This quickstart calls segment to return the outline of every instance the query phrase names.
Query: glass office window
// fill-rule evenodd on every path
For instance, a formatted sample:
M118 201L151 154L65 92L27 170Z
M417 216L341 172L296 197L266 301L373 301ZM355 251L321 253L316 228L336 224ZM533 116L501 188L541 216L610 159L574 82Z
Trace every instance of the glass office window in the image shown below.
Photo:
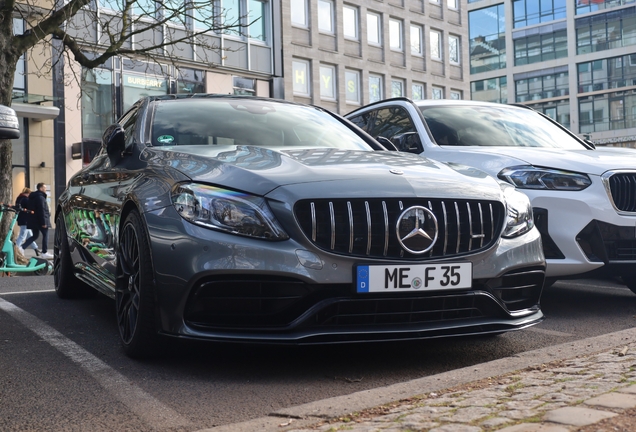
M352 6L344 5L343 8L343 31L345 38L359 40L358 15L358 8Z
M447 0L447 7L452 10L457 10L458 8L458 4L459 0Z
M470 74L506 68L505 24L505 12L504 5L501 4L469 12L470 62Z
M541 103L527 105L535 110L545 114L565 127L568 128L570 127L570 107L569 98L564 100L547 102Z
M450 99L453 100L460 100L462 99L462 95L461 91L457 90L451 90L450 93Z
M335 66L325 65L320 65L320 94L322 99L332 100L336 100L336 77L337 75Z
M291 20L293 25L304 27L308 27L307 0L290 0L291 16Z
M433 86L432 89L432 94L431 92L432 99L443 99L444 97L444 92L442 88Z
M430 48L431 58L437 60L442 60L441 34L439 31L431 30L429 34L430 44Z
M523 27L566 18L566 0L513 0L513 24L514 28ZM587 0L578 0L582 2Z
M382 76L370 75L369 78L369 102L375 102L379 101L383 99L383 91Z
M360 91L360 71L345 70L345 85L346 103L361 104Z
M412 92L411 98L414 100L422 100L424 99L425 91L424 84L417 83L413 83L412 86L411 92Z
M597 14L590 17L580 18L575 21L577 44L577 54L582 54L629 46L636 45L636 7L631 7L614 12L610 12L602 14Z
M249 0L248 3L248 17L247 17L249 25L248 32L248 36L253 39L264 41L266 40L266 3L259 0Z
M423 49L422 36L423 32L422 30L422 26L416 25L410 25L410 35L411 53L412 55L421 56L423 55Z
M390 49L397 51L403 51L402 21L394 19L389 19L389 29Z
M292 60L293 86L293 93L298 96L309 97L311 96L311 88L310 65L309 61L303 60Z
M334 33L334 20L333 7L334 3L330 0L318 0L318 27L321 32L328 33Z
M569 95L568 72L551 73L549 72L544 75L534 76L526 78L515 80L515 88L516 102L522 102L568 96Z
M449 61L451 64L460 65L460 39L456 36L450 35L448 40L449 46Z
M367 13L367 40L369 44L374 45L381 45L381 19L379 15L374 13Z
M551 32L535 34L523 37L514 38L515 62L515 66L535 63L549 60L567 57L567 30L564 29Z
M636 94L625 92L615 92L579 98L579 113L580 133L598 132L602 131L632 128L636 127Z
M400 97L404 96L404 84L403 80L392 79L391 84L391 97Z
M580 93L612 89L632 86L636 85L636 54L630 54L626 55L577 64L578 78L578 90Z
M601 10L605 10L613 8L622 6L627 4L631 4L636 2L636 0L579 0L575 2L576 12L577 15L591 12L595 12Z
M507 77L504 76L490 79L471 82L471 100L500 103L508 103L507 94Z

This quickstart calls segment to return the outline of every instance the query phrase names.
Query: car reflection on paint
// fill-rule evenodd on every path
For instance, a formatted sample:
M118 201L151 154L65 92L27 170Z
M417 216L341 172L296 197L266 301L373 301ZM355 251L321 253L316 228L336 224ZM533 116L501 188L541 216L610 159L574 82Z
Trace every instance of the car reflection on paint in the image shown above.
M168 336L216 341L244 341L305 344L410 339L503 332L532 326L544 318L539 306L545 265L528 198L496 179L467 166L440 164L414 155L392 152L341 118L319 108L267 99L226 96L199 95L142 98L117 123L105 130L101 150L92 162L71 178L56 207L54 275L57 294L64 299L99 291L114 299L117 323L125 352L134 358L156 354Z

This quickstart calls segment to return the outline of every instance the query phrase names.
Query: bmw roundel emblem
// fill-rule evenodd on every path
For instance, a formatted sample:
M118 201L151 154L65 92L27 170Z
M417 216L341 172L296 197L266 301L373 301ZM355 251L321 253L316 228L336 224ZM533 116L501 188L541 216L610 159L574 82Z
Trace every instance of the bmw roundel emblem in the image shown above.
M421 206L412 206L403 211L398 218L396 228L396 232L398 240L403 249L408 252L417 255L425 253L431 250L435 243L438 237L438 223L436 218L432 211L425 207Z

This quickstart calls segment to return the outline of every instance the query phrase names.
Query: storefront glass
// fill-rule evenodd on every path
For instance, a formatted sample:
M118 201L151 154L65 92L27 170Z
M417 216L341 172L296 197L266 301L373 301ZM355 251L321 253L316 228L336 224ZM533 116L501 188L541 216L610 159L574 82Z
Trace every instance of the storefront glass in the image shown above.
M168 80L162 77L146 75L124 74L123 77L123 107L125 112L137 101L142 97L151 96L158 96L168 94Z

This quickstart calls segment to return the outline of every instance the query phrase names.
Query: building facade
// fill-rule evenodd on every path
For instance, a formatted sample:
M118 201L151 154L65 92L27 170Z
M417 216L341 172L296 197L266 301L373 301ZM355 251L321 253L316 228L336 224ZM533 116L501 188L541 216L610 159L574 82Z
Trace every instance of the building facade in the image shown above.
M506 103L519 103L528 105L548 115L581 136L588 138L597 144L636 147L636 0L468 0L468 21L470 44L470 99Z
M436 98L463 99L468 97L469 91L467 55L467 12L465 3L459 0L366 0L354 2L339 0L285 0L282 5L282 24L284 83L284 99L318 105L343 115L364 104L393 96L405 96L415 99Z

